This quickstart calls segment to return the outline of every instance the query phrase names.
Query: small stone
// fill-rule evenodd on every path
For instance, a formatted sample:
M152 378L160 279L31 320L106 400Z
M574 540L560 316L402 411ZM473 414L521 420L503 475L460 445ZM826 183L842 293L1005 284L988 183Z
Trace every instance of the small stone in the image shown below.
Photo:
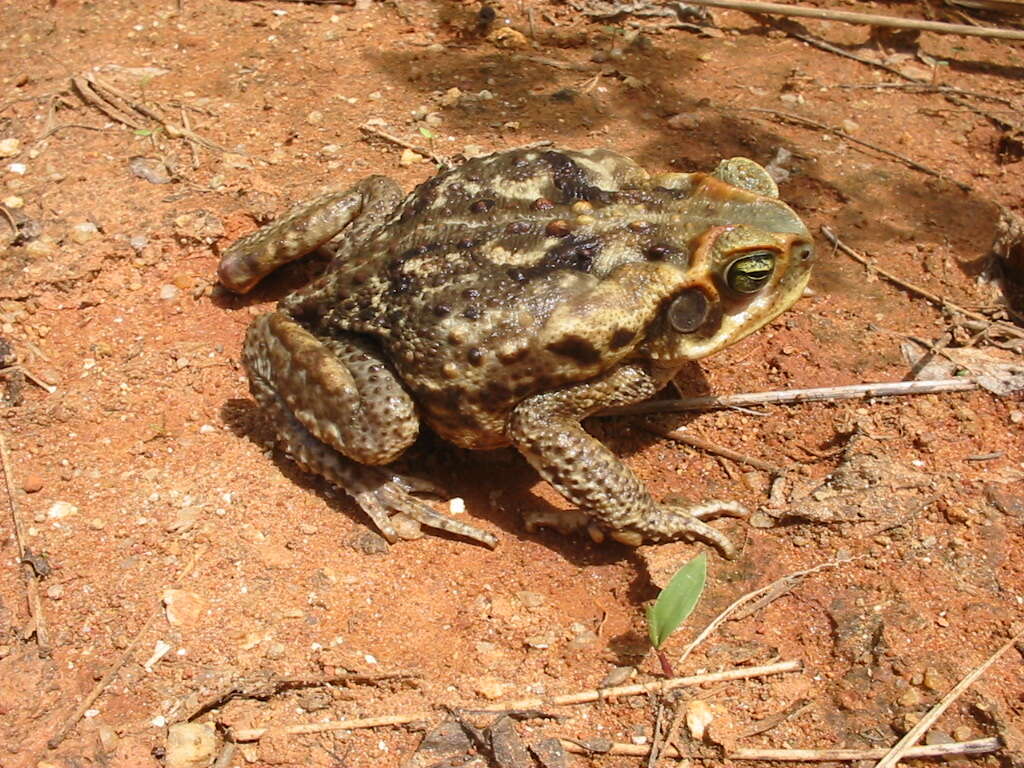
M441 97L439 101L442 106L449 107L456 105L462 97L463 93L458 87L451 87Z
M676 130L694 130L700 127L700 119L696 114L688 113L680 113L670 116L666 121L669 128Z
M406 167L425 161L424 156L406 147L401 154L399 161L399 166Z
M169 283L161 286L158 295L161 300L174 300L180 295L180 289L174 285Z
M766 529L775 527L775 519L763 512L758 511L751 514L748 520L749 525L755 528Z
M15 195L11 195L3 199L3 204L6 208L14 210L24 207L24 198Z
M215 757L217 749L217 742L214 726L209 723L176 723L168 728L164 762L165 768L205 768L210 765Z
M615 687L623 684L636 674L636 668L631 666L614 666L608 672L598 685L599 688Z
M89 521L89 527L94 530L103 530L106 524L104 520L97 518L95 518Z
M396 532L400 538L407 540L414 540L423 538L422 526L420 522L402 513L396 513L391 518L391 522Z
M844 119L842 122L842 127L845 132L849 134L856 132L859 128L859 124L851 119Z
M115 730L108 725L100 725L97 729L96 733L99 746L102 751L108 754L113 753L117 748L120 739Z
M47 512L48 519L61 519L78 514L78 508L74 505L70 503L62 501L58 501L53 503Z
M930 745L948 744L954 741L953 737L949 734L939 730L929 730L924 739L925 744Z
M52 600L59 600L63 597L64 591L64 586L57 584L49 587L46 591L46 596Z
M1011 423L1017 425L1024 424L1024 411L1018 410L1012 410L1009 414L1009 419Z
M502 697L508 688L508 684L493 678L486 677L477 679L473 685L474 691L485 698L491 700L495 700Z
M930 667L925 670L923 678L923 685L927 690L938 693L948 691L951 685L947 679L939 673L937 669Z
M299 531L305 535L313 535L317 533L318 529L315 525L307 523L299 523Z
M81 245L93 240L99 233L97 226L91 222L81 222L72 227L69 234L70 239L75 243Z
M35 473L31 473L26 475L22 482L22 490L28 494L35 493L41 490L44 485L42 477Z
M283 643L277 642L273 642L268 645L264 654L267 659L272 660L280 659L284 657L286 649Z
M692 699L686 704L685 719L686 725L692 738L698 742L702 741L707 727L714 719L714 715L709 705L705 701L698 699Z
M7 166L7 170L11 173L17 175L24 175L28 172L28 167L23 163L12 163Z
M47 257L55 255L58 251L58 246L49 238L44 236L29 242L25 247L26 252L30 255L36 257Z
M532 610L538 609L544 605L545 601L544 596L538 593L529 591L519 591L515 595L524 606Z
M317 110L313 110L307 114L306 119L307 123L314 125L322 123L324 119L323 113Z
M166 589L163 594L163 601L165 608L165 613L169 624L176 626L195 625L207 610L207 601L196 593L178 589Z
M15 156L21 152L21 143L19 139L13 138L8 138L0 140L0 158L7 158Z
M912 708L919 706L923 700L921 694L916 688L910 688L899 696L898 702L901 707Z
M389 550L389 544L381 535L374 531L365 530L358 533L349 540L348 545L354 549L364 554L369 555L386 554Z

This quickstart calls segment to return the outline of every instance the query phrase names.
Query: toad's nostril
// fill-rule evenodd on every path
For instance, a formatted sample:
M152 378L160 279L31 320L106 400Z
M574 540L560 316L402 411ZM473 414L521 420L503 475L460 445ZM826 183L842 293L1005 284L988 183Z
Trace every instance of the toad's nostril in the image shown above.
M680 333L692 333L702 326L709 314L710 304L707 297L703 291L697 288L690 288L679 294L673 301L668 311L668 319L673 328Z
M795 247L794 254L799 261L806 261L810 260L813 254L813 248L811 244L807 243L801 243Z

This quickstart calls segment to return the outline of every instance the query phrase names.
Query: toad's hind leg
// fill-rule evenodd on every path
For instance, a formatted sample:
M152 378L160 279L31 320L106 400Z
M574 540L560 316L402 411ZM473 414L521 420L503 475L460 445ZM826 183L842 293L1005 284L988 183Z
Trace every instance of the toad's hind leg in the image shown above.
M381 466L397 458L417 437L419 423L413 402L372 342L351 334L321 340L285 313L276 312L259 317L248 330L242 354L253 395L273 419L283 446L302 468L322 476L348 492L390 542L400 538L390 519L391 512L403 512L421 524L471 538L491 547L496 546L495 536L441 514L409 493L418 485Z
M296 204L283 216L232 244L223 254L218 269L220 282L231 291L244 294L264 277L282 265L293 261L327 243L344 231L344 242L338 246L358 243L366 233L379 226L394 209L403 196L401 190L395 182L383 176L372 176L358 182L347 190L331 192L314 199Z

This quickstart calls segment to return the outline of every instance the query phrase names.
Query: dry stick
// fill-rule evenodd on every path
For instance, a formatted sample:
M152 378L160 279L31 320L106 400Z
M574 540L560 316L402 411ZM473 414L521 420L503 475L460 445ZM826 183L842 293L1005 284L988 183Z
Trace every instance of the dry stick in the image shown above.
M669 412L702 411L743 406L797 404L801 403L907 395L970 391L981 387L973 376L948 379L872 383L832 387L800 389L729 395L715 395L650 401L601 411L600 416L631 415L645 415Z
M115 661L103 677L90 691L82 701L62 722L56 733L47 741L47 745L50 749L54 749L60 745L85 712L99 697L110 684L121 669L132 656L139 645L143 636L161 613L161 602L158 605L131 641L119 659ZM199 558L200 551L196 551L189 562L175 581L179 585L191 572Z
M954 24L843 11L838 11L747 0L686 0L686 4L734 9L750 13L765 13L786 16L808 17L853 24L857 24L904 29L914 29L945 34L954 34L992 38L1024 40L1024 31Z
M690 446L706 452L727 458L738 463L745 464L769 473L774 476L786 475L786 469L754 457L743 454L726 447L689 434L682 429L672 430L663 429L655 425L647 424L644 428L655 434Z
M736 749L728 752L727 757L736 760L819 761L854 761L877 758L885 753L885 748L861 749L823 749L819 750L803 749L752 749ZM994 737L970 741L913 747L907 752L906 757L933 757L960 754L980 754L998 751L1002 746L1001 739ZM596 755L606 754L645 757L649 752L649 746L624 743L612 743L607 750L590 749L572 740L560 738L563 748L568 752L577 754ZM663 756L679 759L694 758L674 747L667 747L662 752Z
M953 302L895 275L880 267L841 241L835 233L826 226L821 226L822 233L835 247L861 264L895 284L924 298L940 308L947 308L970 318L981 322L998 329L1005 334L1019 338L1024 338L1024 330L1006 322L993 320L980 313L969 310Z
M885 748L858 749L767 749L752 748L732 750L728 756L734 760L793 761L856 761L874 759L884 754ZM978 740L912 747L905 753L905 757L937 757L949 755L960 755L981 754L998 751L1003 745L998 736Z
M788 589L805 577L832 568L853 562L861 557L824 562L810 568L792 573L778 579L764 587L742 596L732 603L704 628L691 643L685 647L676 664L682 665L694 649L698 646L738 609L747 602L768 594L777 589Z
M451 162L439 155L424 147L404 140L394 135L372 126L365 124L358 127L365 132L383 139L403 148L408 149L430 159L442 168L451 168Z
M900 760L909 755L909 751L955 700L961 696L974 681L1019 640L1024 637L1024 631L1021 631L1002 646L984 662L969 673L956 685L909 730L875 766L875 768L894 768Z
M36 572L31 564L26 558L26 551L24 546L25 536L14 493L14 477L11 469L5 435L0 431L0 463L2 467L11 515L15 532L19 563L26 582L27 600L39 654L43 656L50 656L51 650Z
M471 708L476 712L501 712L578 704L620 697L640 695L652 692L662 692L714 682L744 679L802 670L802 663L798 661L786 661L762 666L735 668L713 673L654 681L648 683L582 691L550 698L529 698ZM233 740L237 742L257 741L269 732L291 735L407 724L411 722L428 720L436 714L430 710L411 713L338 721L302 724L279 728L256 728L233 731Z
M825 131L852 143L865 147L897 160L918 171L955 185L964 191L972 191L973 187L966 183L958 181L947 176L906 156L878 145L853 136L840 128L828 125L797 114L773 109L753 107L735 108L735 110L767 114L802 125Z

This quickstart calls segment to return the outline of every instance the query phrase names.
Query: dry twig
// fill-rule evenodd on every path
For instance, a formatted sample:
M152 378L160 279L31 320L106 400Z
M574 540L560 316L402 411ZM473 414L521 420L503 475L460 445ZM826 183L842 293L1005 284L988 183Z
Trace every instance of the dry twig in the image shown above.
M60 745L74 726L111 683L121 669L133 655L147 631L162 612L162 602L158 602L157 606L121 655L111 666L100 680L74 709L62 722L54 735L47 741L47 745L50 749L54 749ZM202 552L197 550L174 583L180 583L190 574Z
M367 133L378 137L403 148L408 149L430 159L442 169L447 169L453 166L450 160L420 145L409 142L374 126L364 124L359 126L361 130Z
M848 761L853 762L881 757L885 752L885 748L859 749L735 749L729 753L729 757L736 760L785 761L819 761L823 762L838 761ZM982 754L997 751L1001 748L1002 744L999 738L994 737L969 741L912 747L905 753L905 757L938 757L950 755L961 755Z
M712 673L654 681L646 683L599 689L592 689L550 698L529 698L470 708L476 712L505 712L515 710L531 710L554 706L565 706L622 697L669 691L708 683L751 678L802 670L802 664L798 661L786 661L767 665L735 668ZM253 728L234 731L232 737L235 742L257 741L270 731L278 734L295 735L406 724L412 722L428 720L435 715L431 710L410 713L337 721L300 724L281 728Z
M811 568L791 573L776 580L766 586L742 596L732 603L705 627L691 643L686 646L677 661L677 665L682 665L691 653L737 610L746 603L759 598L771 596L768 600L758 603L760 607L788 591L804 577L820 572L824 570L853 562L862 558L858 557L845 560L834 560L819 564Z
M734 9L750 13L763 13L790 16L818 18L845 23L904 29L913 29L938 33L1018 40L1024 40L1024 31L946 23L851 12L746 0L686 0L687 4Z
M960 697L975 680L979 677L1010 648L1024 637L1023 630L1005 643L985 661L966 675L901 738L876 765L875 768L894 768L900 760L909 755L910 750L956 699Z
M644 428L655 434L709 453L729 459L738 463L745 464L769 473L774 476L780 476L786 474L786 469L757 458L742 454L729 448L690 434L682 429L672 430L664 429L656 425L646 424Z
M838 249L858 262L896 285L920 296L942 309L947 309L982 323L1007 335L1019 338L1024 338L1024 330L1006 322L993 320L980 313L969 310L945 298L931 292L888 271L869 260L839 239L837 235L825 225L820 228L823 235Z
M734 760L782 761L856 761L876 758L884 754L885 748L865 749L751 749L735 749L728 752L727 757ZM997 751L1002 745L998 738L985 738L971 741L913 747L907 752L906 757L939 757L947 755L983 754ZM644 757L648 755L650 750L649 746L624 743L611 743L603 746L600 750L588 747L575 740L560 738L562 745L567 752L589 755L605 754ZM699 756L689 755L674 747L666 747L662 753L666 758L685 759Z
M701 411L762 405L787 405L827 401L908 395L971 391L981 387L974 377L958 377L950 379L886 382L830 387L786 390L730 395L715 395L648 401L627 406L613 408L600 412L600 416L639 415L672 412Z
M51 650L36 571L26 556L25 542L25 532L20 517L16 501L14 487L14 476L11 469L5 435L0 431L0 465L3 471L9 506L15 534L19 565L25 579L30 616L40 656L50 656Z

